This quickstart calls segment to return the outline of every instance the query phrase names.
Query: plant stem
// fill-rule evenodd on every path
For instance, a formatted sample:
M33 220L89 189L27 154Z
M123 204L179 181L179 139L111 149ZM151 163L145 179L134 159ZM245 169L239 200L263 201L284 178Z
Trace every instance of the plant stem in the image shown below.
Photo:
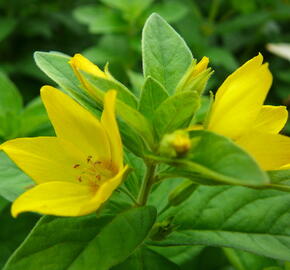
M147 170L143 180L141 189L138 197L138 201L139 205L145 205L147 201L150 191L155 179L155 172L156 166L154 163L150 162L149 162L145 165L147 166Z

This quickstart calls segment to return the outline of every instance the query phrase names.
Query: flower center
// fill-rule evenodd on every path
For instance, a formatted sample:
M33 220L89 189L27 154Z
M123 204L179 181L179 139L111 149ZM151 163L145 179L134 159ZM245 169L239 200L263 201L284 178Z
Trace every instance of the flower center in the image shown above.
M93 158L93 156L88 156L86 160L83 164L77 164L73 165L73 168L79 171L79 173L76 180L80 183L86 184L91 186L94 190L98 189L100 185L110 178L115 174L114 170L113 170L111 162L100 161Z

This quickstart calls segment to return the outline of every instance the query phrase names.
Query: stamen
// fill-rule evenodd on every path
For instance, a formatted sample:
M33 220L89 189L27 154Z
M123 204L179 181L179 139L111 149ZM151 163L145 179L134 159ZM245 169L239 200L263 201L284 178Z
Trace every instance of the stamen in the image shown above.
M75 164L73 167L73 168L77 168L80 167L80 164Z
M80 175L78 178L79 183L80 182L82 182L82 179Z
M91 160L93 158L91 157L93 156L88 156L87 159L88 164Z
M99 180L101 180L101 175L96 175L96 178Z

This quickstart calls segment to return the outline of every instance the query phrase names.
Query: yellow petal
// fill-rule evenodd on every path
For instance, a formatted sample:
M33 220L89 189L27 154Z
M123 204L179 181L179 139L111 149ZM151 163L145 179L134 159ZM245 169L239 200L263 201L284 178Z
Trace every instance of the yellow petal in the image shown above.
M104 100L104 110L102 114L101 121L101 122L107 133L110 142L112 159L113 164L115 165L117 170L121 170L120 169L123 165L123 158L122 143L118 127L116 120L115 111L116 95L116 91L111 90L106 93Z
M254 124L253 128L261 132L271 133L276 134L280 132L282 130L286 123L288 118L288 114L287 110L285 106L272 106L266 105L264 106L263 106L256 119L254 123Z
M127 169L126 165L117 175L103 183L97 191L90 186L76 183L58 182L58 181L40 184L29 190L15 200L12 206L12 214L14 217L23 212L31 211L49 215L64 216L80 216L92 213L98 209L105 201L109 199L115 189L121 184L123 176Z
M79 73L79 70L81 70L91 74L97 77L106 78L107 78L107 75L96 65L91 62L80 54L75 54L71 59L69 62L76 73Z
M99 188L92 199L88 201L82 206L81 211L89 213L94 211L96 209L95 207L96 205L100 205L110 198L113 192L122 182L123 177L128 168L127 164L126 166L113 177L112 178L105 181Z
M44 103L50 119L54 127L56 133L58 137L70 142L78 148L85 154L88 156L92 156L96 159L103 160L111 160L110 145L106 132L98 119L67 95L52 87L48 86L44 86L41 90L41 96Z
M37 137L35 138L21 138L8 141L1 145L0 149L7 153L10 158L28 175L37 183L42 183L52 181L76 181L79 174L79 172L73 168L75 164L79 164L81 159L85 160L85 157L82 158L82 154L78 153L74 147L68 143L67 147L64 148L65 143L54 137ZM70 149L69 153L65 148Z
M218 90L215 99L210 116L208 127L208 129L231 138L236 139L251 128L259 112L271 85L272 81L272 77L267 64L262 64L263 58L261 54L250 60L228 77Z
M279 134L274 134L264 133L256 131L252 131L239 138L236 142L238 144L251 154L257 161L264 170L275 170L285 166L287 166L282 169L286 169L290 162L290 138Z
M93 210L89 212L82 209L85 204L93 198L94 194L90 186L78 184L77 183L61 182L55 181L57 182L51 182L40 184L29 190L24 193L14 201L11 211L12 211L12 216L15 217L20 213L29 211L36 212L43 214L61 216L79 216L88 214L97 209L101 204L97 202L90 210Z

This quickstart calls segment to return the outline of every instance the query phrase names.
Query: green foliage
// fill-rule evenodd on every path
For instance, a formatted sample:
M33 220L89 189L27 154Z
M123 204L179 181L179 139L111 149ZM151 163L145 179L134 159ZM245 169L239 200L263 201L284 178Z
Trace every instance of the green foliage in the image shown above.
M41 129L43 135L47 134L51 134L51 126L48 121L48 118L46 112L42 103L40 103L38 98L36 98L30 102L27 106L24 107L21 95L18 89L8 77L4 74L0 72L0 142L5 140L10 139L21 136L36 136Z
M23 216L16 220L11 217L10 212L10 204L4 200L0 198L0 203L1 207L3 207L0 211L1 224L0 239L0 267L2 268L9 257L21 243L32 228L36 222L38 217L31 214L27 214Z
M191 63L192 59L192 55L184 41L159 15L153 13L147 21L144 27L142 41L143 63L144 75L145 77L150 76L160 82L165 88L169 94L173 93L179 81Z
M190 92L181 92L169 97L161 103L155 111L153 117L153 124L157 133L160 139L166 133L170 133L178 129L186 128L189 124L194 114L199 106L199 95L195 92Z
M155 220L156 214L156 210L152 207L144 207L129 210L119 214L114 217L105 215L97 218L93 215L79 218L66 218L44 217L40 220L23 244L10 259L4 269L35 269L39 268L46 269L78 269L82 268L89 269L96 269L96 261L98 269L108 269L126 259L144 240L147 236Z
M55 84L98 117L103 106L104 93L111 89L117 90L117 116L124 146L125 163L132 169L121 186L97 213L85 217L67 218L45 216L34 226L38 216L31 214L21 216L15 220L10 217L10 203L34 184L4 153L0 153L0 264L5 270L30 269L83 269L120 270L124 269L215 270L289 270L290 252L290 177L289 170L263 171L252 157L228 138L206 131L186 131L190 124L205 122L213 100L194 91L175 91L193 59L191 50L198 59L205 55L210 58L210 65L216 69L215 77L209 81L209 89L216 90L226 75L261 50L277 78L267 103L289 105L289 63L264 52L267 42L290 42L288 30L290 5L285 1L247 1L139 0L102 0L92 4L92 1L50 1L28 0L25 4L18 0L10 3L0 0L0 141L26 136L54 135L45 110L34 89L50 81L37 70L30 53L36 49L47 51L53 47L53 52L35 52L34 59L37 65ZM110 61L110 71L114 76L104 79L84 72L80 73L91 86L90 92L76 75L69 64L70 56L82 50L93 62L103 65ZM166 156L159 152L161 139L179 129L190 136L190 150L177 157ZM283 132L289 133L288 125ZM143 75L141 68L142 55Z
M8 158L6 154L1 151L0 154L0 180L1 178L0 185L0 196L1 196L10 201L14 201L19 195L29 188L34 184L31 179L27 176Z
M290 247L289 228L284 224L289 224L289 194L277 191L260 191L239 187L227 187L201 187L193 193L193 196L175 213L173 223L177 225L178 229L174 232L165 240L161 242L155 242L155 244L164 246L197 245L205 245L231 247L251 252L272 258L289 261Z
M139 105L139 111L145 116L149 119L153 119L152 118L156 110L162 102L168 98L168 95L166 91L162 85L157 81L151 77L147 77L142 89Z

